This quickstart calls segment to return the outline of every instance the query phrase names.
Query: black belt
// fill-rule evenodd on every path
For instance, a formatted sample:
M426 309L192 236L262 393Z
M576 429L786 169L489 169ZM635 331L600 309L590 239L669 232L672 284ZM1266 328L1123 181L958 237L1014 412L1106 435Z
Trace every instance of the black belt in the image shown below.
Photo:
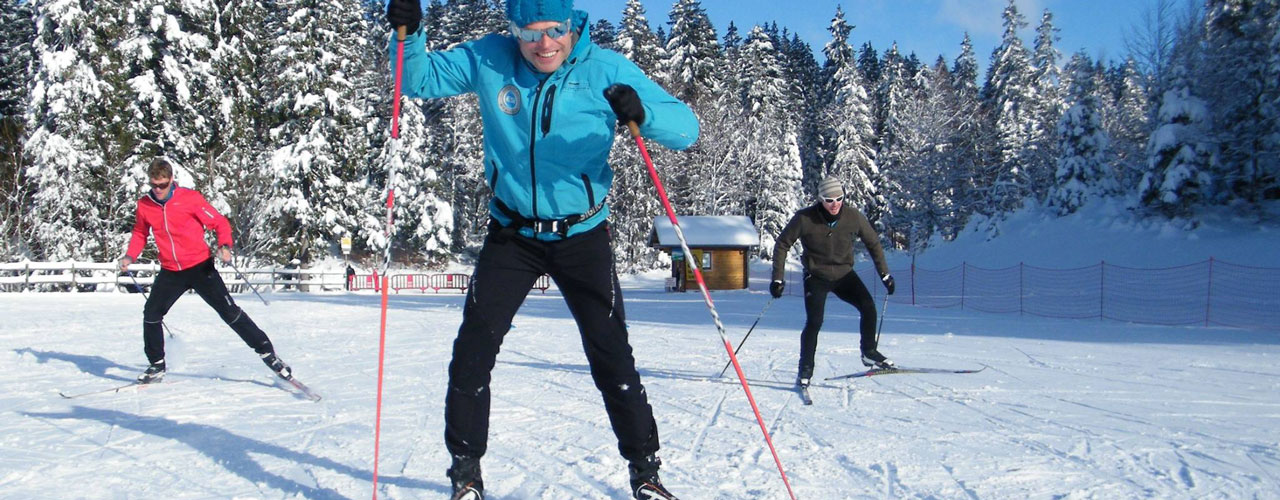
M494 197L495 206L512 221L512 225L507 227L530 228L536 233L556 233L563 237L567 235L570 227L592 217L601 211L605 205L604 201L592 207L586 213L573 215L560 219L528 219L510 208L499 199Z

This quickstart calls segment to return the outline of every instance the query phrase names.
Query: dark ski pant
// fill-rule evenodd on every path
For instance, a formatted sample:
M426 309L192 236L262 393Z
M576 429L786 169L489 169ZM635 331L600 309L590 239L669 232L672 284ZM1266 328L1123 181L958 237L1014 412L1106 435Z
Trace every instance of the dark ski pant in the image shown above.
M854 306L861 314L860 325L861 336L860 343L860 350L865 351L877 349L877 341L875 337L876 321L876 311L873 297L854 271L850 272L836 281L828 281L812 275L807 275L804 281L806 318L806 322L801 334L801 348L798 375L802 378L812 378L818 334L823 324L828 293L833 293L842 300Z
M613 265L613 255L607 223L591 230L559 241L538 241L491 226L472 276L459 332L453 346L445 408L445 442L452 456L479 458L486 452L491 398L489 386L498 351L515 314L538 277L548 273L560 290L577 325L592 377L602 396L622 456L632 462L656 453L659 447L656 424L629 345L621 292Z
M246 344L261 355L273 351L272 345L266 334L235 304L211 258L189 269L178 271L162 270L157 274L144 308L144 323L143 327L144 351L150 364L164 359L164 338L162 321L174 303L188 290L193 290L218 313L222 320L230 326Z

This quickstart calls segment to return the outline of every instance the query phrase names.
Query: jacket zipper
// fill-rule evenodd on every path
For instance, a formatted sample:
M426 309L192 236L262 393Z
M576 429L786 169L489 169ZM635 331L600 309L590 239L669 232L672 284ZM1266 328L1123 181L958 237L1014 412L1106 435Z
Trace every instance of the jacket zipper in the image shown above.
M167 213L167 203L161 205L162 213L162 220L164 224L164 228L170 244L171 250L175 263L179 270L183 270L183 267L178 257L177 252L176 245L173 240L171 232L169 228ZM172 193L168 201L172 201Z
M542 95L543 87L550 78L550 76L539 83L535 93L535 100L531 109L530 144L529 152L530 170L530 179L532 218L538 220L538 202L536 176L535 154L536 138L538 129L539 115L539 105Z
M585 189L588 201L587 208L584 213L589 210L597 204L594 200L594 195L592 186L588 174L582 174L581 178L584 184Z

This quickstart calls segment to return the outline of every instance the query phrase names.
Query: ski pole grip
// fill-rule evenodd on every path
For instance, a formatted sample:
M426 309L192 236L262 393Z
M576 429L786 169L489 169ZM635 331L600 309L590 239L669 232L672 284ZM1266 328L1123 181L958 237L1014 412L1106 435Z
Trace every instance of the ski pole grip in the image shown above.
M396 31L397 35L397 41L405 41L407 34L407 26L399 26Z
M634 121L627 122L627 126L633 138L640 138L641 136L638 126Z

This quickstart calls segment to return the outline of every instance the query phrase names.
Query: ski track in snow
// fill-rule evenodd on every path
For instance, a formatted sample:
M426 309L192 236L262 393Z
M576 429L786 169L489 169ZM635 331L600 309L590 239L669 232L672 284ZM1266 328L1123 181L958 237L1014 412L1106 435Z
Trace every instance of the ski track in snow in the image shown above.
M1139 327L1109 322L1024 318L893 305L880 347L902 365L945 368L990 367L977 374L904 374L832 382L811 388L815 405L803 406L793 388L803 304L793 296L775 302L738 356L791 484L799 498L1266 498L1280 490L1280 445L1273 430L1280 419L1280 341L1271 334L1219 328ZM201 300L184 296L166 320L178 336L168 341L172 373L158 386L64 400L56 392L79 393L126 383L141 370L140 298L124 294L8 294L0 297L7 321L0 329L0 498L221 498L340 499L369 497L371 490L379 310L375 295L276 293L269 308L250 300L238 301L272 338L299 378L325 397L314 404L278 382ZM495 368L489 452L483 462L489 499L627 498L627 470L587 368L576 328L560 296L530 294L503 346ZM700 298L642 287L626 289L631 343L661 434L664 482L682 498L737 500L785 498L785 489L737 378L712 380L728 359ZM447 368L463 295L403 295L391 298L384 363L379 498L439 498L448 492L442 409ZM858 371L856 317L833 303L817 348L815 379ZM767 296L758 291L718 292L716 303L734 346L757 316Z

